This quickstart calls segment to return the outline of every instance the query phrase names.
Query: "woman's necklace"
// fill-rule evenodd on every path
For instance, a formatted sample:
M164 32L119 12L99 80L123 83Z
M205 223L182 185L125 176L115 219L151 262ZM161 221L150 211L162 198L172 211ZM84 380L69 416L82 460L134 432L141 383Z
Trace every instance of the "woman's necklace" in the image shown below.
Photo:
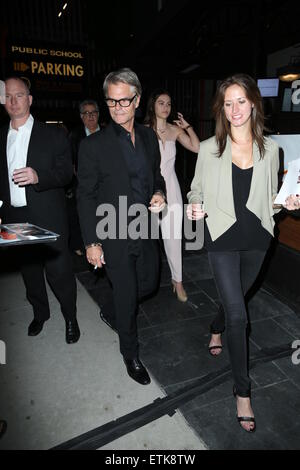
M167 126L164 128L159 128L157 125L157 131L158 131L162 134L164 134L166 131L167 130Z

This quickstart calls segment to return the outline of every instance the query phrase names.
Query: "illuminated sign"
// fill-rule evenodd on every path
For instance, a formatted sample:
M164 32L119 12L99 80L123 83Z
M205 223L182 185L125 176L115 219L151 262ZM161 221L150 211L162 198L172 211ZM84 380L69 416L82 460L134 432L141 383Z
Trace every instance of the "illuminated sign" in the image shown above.
M32 59L27 62L26 57L20 62L14 62L14 70L16 71L25 72L30 71L32 75L58 76L63 77L76 77L80 78L84 76L84 68L82 64L66 63L60 63L49 61ZM15 45L11 45L11 53L21 55L31 55L53 58L84 59L82 52L78 51L65 51L52 49L23 47Z
M86 55L85 51L79 48L75 49L58 46L54 47L49 45L40 47L34 47L30 45L16 43L9 45L9 56L12 58L10 67L14 73L18 73L26 75L32 82L36 91L58 91L65 92L69 90L71 93L83 91L83 84L86 77Z
M83 59L84 58L81 52L67 51L55 50L31 48L16 46L12 45L11 48L11 52L16 53L23 54L38 55L60 57L79 59Z

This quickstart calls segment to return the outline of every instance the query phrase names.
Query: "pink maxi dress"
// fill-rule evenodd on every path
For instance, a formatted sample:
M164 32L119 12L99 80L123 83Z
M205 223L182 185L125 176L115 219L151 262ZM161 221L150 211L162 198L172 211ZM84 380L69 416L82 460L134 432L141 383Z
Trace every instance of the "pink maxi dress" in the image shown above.
M183 209L183 204L181 192L175 170L176 148L176 141L168 140L163 143L159 138L159 143L161 155L161 173L164 178L166 184L167 200L168 204L162 214L161 225L161 231L165 250L168 262L171 272L173 281L182 282L182 231Z

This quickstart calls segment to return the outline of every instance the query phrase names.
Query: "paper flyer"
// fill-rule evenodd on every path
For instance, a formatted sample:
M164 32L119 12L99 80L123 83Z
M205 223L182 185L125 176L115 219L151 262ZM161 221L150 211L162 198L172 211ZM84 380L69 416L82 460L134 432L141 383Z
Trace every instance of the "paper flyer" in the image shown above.
M32 224L24 223L25 224L19 223L21 224L4 224L0 225L0 247L14 245L34 244L39 243L44 243L54 241L56 241L59 235L53 232L44 229Z
M273 204L282 205L286 202L285 201L288 196L293 195L300 194L300 158L288 163L288 170L286 176L279 192Z

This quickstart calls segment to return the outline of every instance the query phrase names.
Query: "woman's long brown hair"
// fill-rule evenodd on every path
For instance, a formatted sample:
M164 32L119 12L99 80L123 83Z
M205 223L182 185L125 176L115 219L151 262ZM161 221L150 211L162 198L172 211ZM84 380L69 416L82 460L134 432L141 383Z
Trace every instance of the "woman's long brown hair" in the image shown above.
M171 96L170 93L166 90L162 88L161 89L157 89L152 92L149 98L147 103L146 114L144 121L144 124L154 129L157 134L157 123L155 111L155 104L160 95L167 95L171 100ZM171 111L168 121L170 121L172 112Z
M226 117L224 109L224 103L225 93L228 88L233 85L237 85L244 89L247 98L254 106L252 111L251 120L251 128L253 141L257 143L261 158L264 158L265 148L265 141L263 133L265 129L265 122L262 99L258 86L253 78L246 74L236 74L222 81L215 95L213 106L213 112L216 123L216 129L215 133L218 146L218 154L219 158L224 152L228 134L233 141L230 124Z

